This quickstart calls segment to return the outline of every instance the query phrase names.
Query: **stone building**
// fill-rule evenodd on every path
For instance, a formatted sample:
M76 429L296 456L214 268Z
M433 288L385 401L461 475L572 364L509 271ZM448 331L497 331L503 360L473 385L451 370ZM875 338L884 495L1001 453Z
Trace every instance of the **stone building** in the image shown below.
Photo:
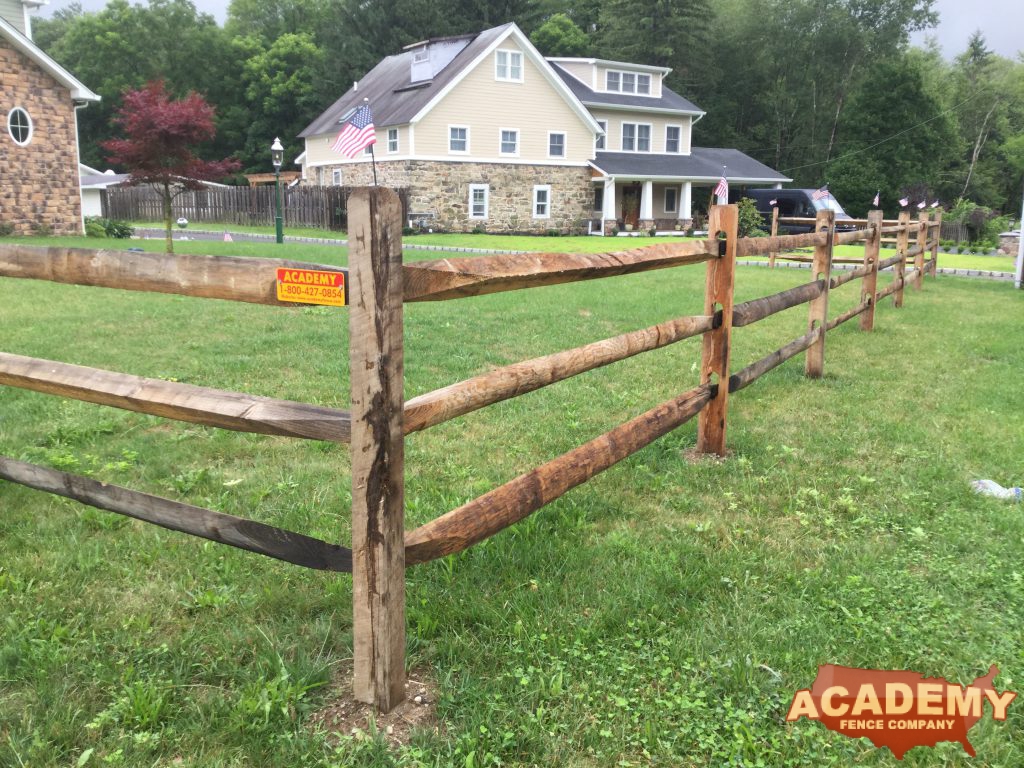
M79 160L76 110L100 99L32 42L30 11L41 4L27 0L0 0L0 116L5 122L0 138L0 225L11 225L15 233L26 234L36 231L52 231L57 234L81 234L83 230L82 207L79 183Z
M353 161L331 149L343 123L363 104L371 106L376 132L374 150L379 184L409 188L409 216L412 222L446 231L541 232L548 230L610 232L613 228L674 229L690 225L694 187L712 188L724 173L732 184L779 185L789 179L737 150L691 146L692 126L706 113L663 84L669 68L596 59L544 58L513 22L475 34L423 41L383 60L303 131L305 151L298 159L306 183L353 186L373 183L369 149Z

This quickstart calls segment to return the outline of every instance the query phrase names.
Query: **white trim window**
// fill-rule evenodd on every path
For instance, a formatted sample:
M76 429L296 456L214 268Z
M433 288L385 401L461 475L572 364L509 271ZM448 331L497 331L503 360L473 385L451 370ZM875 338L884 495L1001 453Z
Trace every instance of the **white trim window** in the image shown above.
M485 184L470 184L468 203L469 218L475 220L484 220L488 218L489 206L489 185Z
M387 132L387 152L390 154L398 153L399 149L399 132L397 128L389 128Z
M499 49L495 51L495 79L499 81L510 82L523 82L523 55L521 51L513 50Z
M449 153L454 154L468 154L470 149L469 136L469 127L462 125L449 125Z
M511 129L503 128L499 130L499 154L503 156L519 156L519 129Z
M623 122L621 125L621 151L628 152L651 152L651 124L635 123L629 123Z
M7 118L7 129L10 136L13 141L20 146L26 146L31 142L34 131L33 122L28 112L24 108L16 106L9 111Z
M597 120L598 124L604 132L596 137L595 142L595 151L605 150L606 144L608 123L607 120Z
M678 204L678 189L672 185L664 188L664 211L667 213L673 213L677 212Z
M651 95L651 74L631 72L616 70L606 70L605 90L609 92L647 95Z
M342 170L339 168L333 168L332 171L332 185L338 187L342 186Z
M566 155L566 134L563 132L548 132L548 158L564 158Z
M671 124L666 125L665 142L665 152L676 154L681 153L682 149L681 139L682 135L682 126L678 125Z
M533 188L533 206L532 210L534 219L546 219L550 218L551 197L551 185L535 185Z

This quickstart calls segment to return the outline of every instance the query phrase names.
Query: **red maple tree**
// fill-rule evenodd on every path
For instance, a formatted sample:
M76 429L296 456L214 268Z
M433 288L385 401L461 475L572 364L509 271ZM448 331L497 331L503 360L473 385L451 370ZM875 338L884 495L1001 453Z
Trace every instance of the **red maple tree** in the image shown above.
M172 204L174 197L186 191L203 189L203 182L221 179L239 169L240 163L233 159L214 161L203 160L195 154L194 147L213 138L216 133L214 108L199 93L191 92L181 99L174 99L167 92L163 80L148 82L142 89L124 92L122 104L114 120L123 130L125 137L104 142L101 146L109 152L108 160L126 168L130 174L129 185L151 184L162 193L167 253L173 253L172 228Z

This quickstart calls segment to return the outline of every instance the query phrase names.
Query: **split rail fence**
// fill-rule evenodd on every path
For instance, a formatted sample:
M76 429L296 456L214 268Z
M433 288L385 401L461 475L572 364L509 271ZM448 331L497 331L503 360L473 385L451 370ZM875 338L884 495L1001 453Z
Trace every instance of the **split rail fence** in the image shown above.
M311 568L353 573L354 694L385 712L403 700L405 656L404 583L406 567L456 553L508 527L693 418L698 417L697 449L708 454L725 453L728 398L783 362L806 350L805 372L810 378L823 375L827 333L858 315L861 330L872 330L877 303L888 295L901 307L907 283L920 288L923 275L936 272L938 222L903 214L891 224L876 210L854 231L837 232L832 212L821 211L808 234L739 239L737 206L713 207L707 240L668 243L614 253L501 255L402 264L402 206L394 190L363 187L352 194L348 269L279 260L0 245L0 276L277 305L277 268L342 271L348 287L350 350L350 411L159 380L0 352L0 384L224 429L351 444L352 547L1 456L0 478L169 528ZM404 436L588 371L699 335L703 337L699 385L414 530L404 529ZM438 301L698 264L706 263L705 311L574 348L507 366L405 401L403 394L403 302ZM798 248L813 247L811 282L737 305L732 301L736 258ZM802 304L809 304L807 333L734 373L730 366L731 332ZM832 275L834 244L863 242L865 253L855 269ZM829 318L830 292L859 278L861 298L854 308ZM897 255L880 261L881 237L896 236ZM892 266L893 282L879 290L878 273Z

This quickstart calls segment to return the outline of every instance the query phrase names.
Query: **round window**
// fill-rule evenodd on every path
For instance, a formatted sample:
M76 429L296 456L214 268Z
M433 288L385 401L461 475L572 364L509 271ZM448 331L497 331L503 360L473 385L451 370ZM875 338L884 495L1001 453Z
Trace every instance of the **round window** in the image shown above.
M13 140L18 144L23 146L28 144L31 141L33 130L32 122L28 112L18 106L9 112L7 122L8 130Z

